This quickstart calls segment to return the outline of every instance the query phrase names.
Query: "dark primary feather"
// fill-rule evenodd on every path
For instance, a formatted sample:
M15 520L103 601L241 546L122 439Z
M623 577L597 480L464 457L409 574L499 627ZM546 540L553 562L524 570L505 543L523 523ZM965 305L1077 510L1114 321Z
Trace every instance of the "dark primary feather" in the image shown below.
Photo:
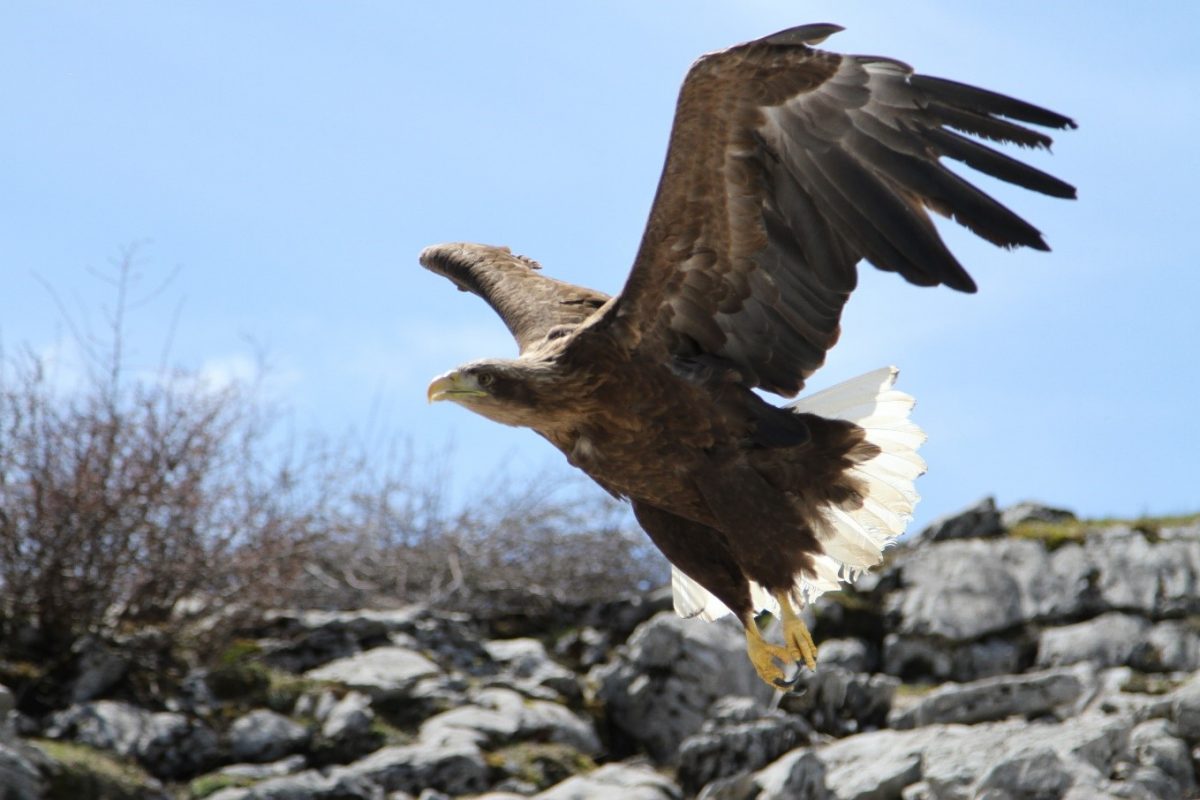
M806 46L838 30L837 26L817 25L789 30L701 58L690 70L681 90L664 171L634 267L622 293L604 314L620 342L666 358L702 359L731 369L747 384L789 396L797 392L837 339L842 308L857 280L856 264L861 258L919 285L942 285L973 292L976 284L941 240L927 210L951 217L994 245L1047 249L1038 229L938 161L943 155L1004 181L1057 197L1075 197L1072 186L962 134L1023 146L1049 147L1050 137L1021 123L1057 128L1075 127L1070 118L1013 98L953 81L916 75L907 65L890 59L830 54Z
M418 260L424 267L448 278L462 290L472 292L485 300L502 319L516 340L521 353L551 338L567 333L590 316L608 300L608 295L539 275L540 265L527 258L512 254L508 248L464 243L433 245L422 251Z

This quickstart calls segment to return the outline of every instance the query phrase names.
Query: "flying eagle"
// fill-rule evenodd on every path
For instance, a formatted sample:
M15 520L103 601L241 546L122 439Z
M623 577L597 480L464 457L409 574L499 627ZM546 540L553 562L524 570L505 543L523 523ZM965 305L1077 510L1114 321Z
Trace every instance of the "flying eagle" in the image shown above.
M841 55L812 48L841 27L815 23L703 56L691 67L681 88L661 180L632 270L617 297L542 276L537 263L504 247L447 243L424 249L419 263L485 300L501 317L519 345L519 358L477 360L436 378L428 388L429 400L451 400L498 423L534 429L612 495L629 500L638 522L671 563L675 608L683 616L710 620L731 612L745 625L749 658L765 682L785 687L793 663L815 668L815 645L798 612L805 603L880 562L884 547L904 531L918 497L912 483L926 468L916 451L926 437L908 418L913 398L892 388L897 371L887 367L782 407L765 401L754 389L794 397L838 339L841 311L856 284L860 259L918 285L975 292L975 283L942 241L927 211L947 215L996 246L1048 249L1038 229L941 163L944 156L1002 180L1055 197L1074 198L1074 187L981 143L979 139L1045 149L1052 139L1026 124L1058 129L1076 127L1066 116L1013 98L957 82L916 74L907 64L887 58ZM755 622L759 610L771 610L782 620L783 647L766 641Z

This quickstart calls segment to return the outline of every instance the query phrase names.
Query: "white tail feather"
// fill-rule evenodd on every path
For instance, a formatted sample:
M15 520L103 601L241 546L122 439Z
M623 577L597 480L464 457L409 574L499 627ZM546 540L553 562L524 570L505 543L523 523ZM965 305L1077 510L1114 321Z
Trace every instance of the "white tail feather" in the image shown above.
M677 614L685 618L698 617L703 620L709 622L732 613L728 607L699 584L673 565L671 570L674 607ZM779 607L777 602L766 589L756 582L750 581L751 602L756 610L767 610L778 614Z
M814 558L813 574L798 576L794 594L807 603L828 591L834 591L866 569L881 563L883 551L905 530L919 497L912 483L927 467L916 451L927 437L908 417L914 405L913 397L892 388L899 370L888 366L800 399L789 405L794 411L854 422L866 431L866 441L880 448L880 454L853 467L849 474L860 481L864 490L864 502L859 508L826 507L823 528L818 531L825 553ZM731 613L726 605L675 567L671 568L675 610L683 617L698 616L708 622ZM757 610L779 611L778 603L760 584L750 582L751 600Z
M791 407L798 412L851 421L864 429L866 441L879 448L879 454L856 465L849 473L863 484L864 502L858 508L831 506L825 508L826 526L819 534L827 558L839 563L844 580L880 563L884 549L905 530L919 497L912 482L926 471L926 464L916 451L927 437L908 417L914 404L913 397L892 388L899 370L888 366L792 403ZM830 588L825 574L815 577L801 576L798 583L801 595L807 602Z
M671 570L674 607L677 614L684 618L699 617L706 621L711 621L731 613L727 606L672 564Z

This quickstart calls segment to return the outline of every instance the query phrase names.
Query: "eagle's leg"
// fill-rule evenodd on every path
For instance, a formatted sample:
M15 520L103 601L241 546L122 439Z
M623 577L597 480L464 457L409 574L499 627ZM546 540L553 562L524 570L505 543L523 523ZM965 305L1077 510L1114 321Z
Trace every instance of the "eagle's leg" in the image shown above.
M812 636L803 620L796 612L791 602L788 592L777 592L775 597L780 606L783 638L788 651L794 661L803 661L810 670L815 670L817 650Z
M749 658L762 680L774 688L787 690L796 680L787 678L785 669L796 661L795 657L788 648L767 642L760 631L752 613L742 619L746 631L747 649Z

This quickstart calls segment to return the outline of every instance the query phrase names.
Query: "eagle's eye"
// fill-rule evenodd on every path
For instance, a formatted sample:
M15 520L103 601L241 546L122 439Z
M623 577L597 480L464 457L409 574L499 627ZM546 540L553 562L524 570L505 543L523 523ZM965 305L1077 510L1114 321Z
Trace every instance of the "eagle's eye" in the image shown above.
M477 381L480 386L485 388L490 386L495 382L495 377L493 374L484 372L479 374L477 377Z

